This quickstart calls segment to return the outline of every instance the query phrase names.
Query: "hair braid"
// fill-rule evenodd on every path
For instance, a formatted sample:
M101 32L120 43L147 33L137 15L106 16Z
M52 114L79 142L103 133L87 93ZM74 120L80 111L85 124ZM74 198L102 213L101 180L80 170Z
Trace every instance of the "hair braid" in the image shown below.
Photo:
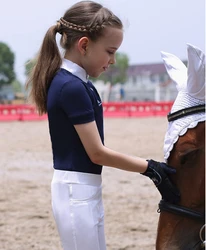
M88 27L87 27L84 25L78 25L67 21L63 19L63 18L62 16L58 22L59 23L63 26L68 27L66 28L72 29L83 32L88 32Z
M62 27L66 27L65 28L77 31L84 32L92 33L93 32L97 32L102 29L106 27L107 25L107 23L105 21L101 24L97 23L94 25L93 26L89 25L79 25L69 22L63 19L65 18L61 17L60 20L57 21L57 30L61 35L62 33Z

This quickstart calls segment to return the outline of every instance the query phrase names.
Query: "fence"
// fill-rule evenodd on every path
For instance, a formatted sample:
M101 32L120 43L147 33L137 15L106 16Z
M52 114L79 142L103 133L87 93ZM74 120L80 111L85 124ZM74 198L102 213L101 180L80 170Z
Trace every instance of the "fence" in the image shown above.
M108 102L110 103L105 103L103 104L104 112L104 116L107 117L138 117L159 116L166 116L171 109L173 102Z
M162 116L166 116L171 109L173 102L110 102L106 103L103 103L104 117L141 117ZM43 120L47 119L47 115L39 116L34 106L28 105L0 105L0 121L32 121Z
M0 121L30 121L41 120L45 120L47 117L47 115L39 116L34 106L28 105L15 105L10 104L6 105L0 105Z

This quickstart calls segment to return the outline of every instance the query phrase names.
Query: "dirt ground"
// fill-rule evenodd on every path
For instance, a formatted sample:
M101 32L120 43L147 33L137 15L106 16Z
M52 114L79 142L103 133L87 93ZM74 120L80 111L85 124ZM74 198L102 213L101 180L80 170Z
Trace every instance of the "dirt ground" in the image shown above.
M61 250L59 239L54 222L51 209L50 190L50 184L53 172L52 163L51 145L49 138L48 125L47 121L41 121L37 122L0 122L0 181L1 185L0 192L0 250ZM132 173L108 167L104 167L103 174L103 195L105 211L105 226L107 245L107 250L151 250L155 249L155 242L158 219L157 209L160 196L153 184L148 178L136 173ZM109 118L105 119L105 144L112 149L128 154L158 160L163 160L163 145L164 135L166 131L167 122L165 117L156 117L154 118Z

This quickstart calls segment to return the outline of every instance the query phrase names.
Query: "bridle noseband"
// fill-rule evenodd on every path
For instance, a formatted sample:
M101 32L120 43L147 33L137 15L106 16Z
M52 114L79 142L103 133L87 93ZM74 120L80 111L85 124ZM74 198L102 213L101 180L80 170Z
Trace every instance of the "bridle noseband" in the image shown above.
M181 206L169 203L163 200L161 200L159 204L159 207L158 212L164 211L173 213L177 215L187 217L192 219L197 220L204 223L205 221L205 213L201 213L193 210L186 207Z
M186 207L173 204L170 203L163 200L162 199L159 203L159 209L156 211L159 213L163 211L164 211L181 216L196 220L203 223L203 225L200 230L199 232L200 242L200 249L205 249L206 244L206 240L204 238L205 234L203 234L203 232L205 228L205 213L201 213L193 210Z
M205 213L201 213L193 210L186 207L181 206L173 204L170 203L163 200L162 199L159 203L159 207L158 212L164 211L168 212L181 216L187 217L204 223L200 230L199 235L201 243L200 249L205 249L206 244L206 240L203 239L203 231L205 228ZM167 116L169 122L170 122L183 117L186 116L197 113L204 112L205 112L205 104L201 105L199 105L183 109L173 113L169 113Z

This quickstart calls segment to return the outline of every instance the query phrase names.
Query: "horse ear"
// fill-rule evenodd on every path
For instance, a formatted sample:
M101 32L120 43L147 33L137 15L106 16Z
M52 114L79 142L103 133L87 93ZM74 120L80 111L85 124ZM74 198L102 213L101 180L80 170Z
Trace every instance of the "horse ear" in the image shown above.
M205 100L205 56L203 52L201 50L190 44L187 44L188 62L188 73L187 88L188 94L189 94L195 98L201 100Z
M187 88L187 68L184 64L179 58L172 54L161 51L161 56L163 60L165 67L170 77L176 84L177 90L179 91Z

